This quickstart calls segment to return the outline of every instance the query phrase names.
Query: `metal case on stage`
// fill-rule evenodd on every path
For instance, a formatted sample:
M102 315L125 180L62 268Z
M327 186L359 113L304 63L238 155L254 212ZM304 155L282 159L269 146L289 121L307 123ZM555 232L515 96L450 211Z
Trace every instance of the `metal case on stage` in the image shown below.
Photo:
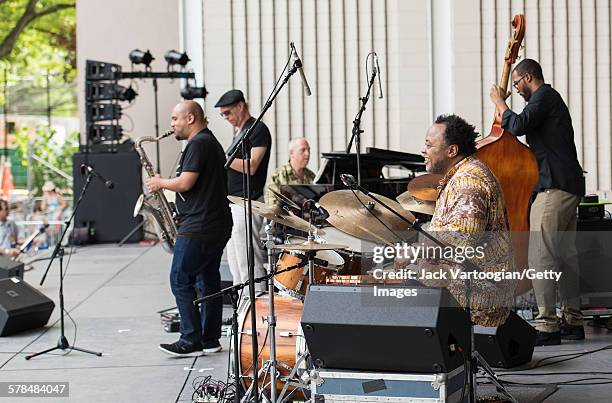
M441 403L460 402L464 383L464 367L460 366L449 373L431 374L416 374L382 373L327 370L315 370L311 379L313 402L382 402Z

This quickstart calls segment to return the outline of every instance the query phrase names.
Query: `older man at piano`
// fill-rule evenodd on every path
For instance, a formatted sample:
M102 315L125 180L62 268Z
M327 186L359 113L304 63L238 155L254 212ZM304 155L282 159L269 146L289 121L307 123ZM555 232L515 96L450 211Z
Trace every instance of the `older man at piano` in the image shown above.
M289 155L289 159L287 163L274 170L268 178L265 189L265 201L268 206L275 206L276 200L272 191L279 193L282 185L301 184L312 184L316 174L307 168L310 157L310 146L306 139L302 138L297 138L290 141L288 151Z

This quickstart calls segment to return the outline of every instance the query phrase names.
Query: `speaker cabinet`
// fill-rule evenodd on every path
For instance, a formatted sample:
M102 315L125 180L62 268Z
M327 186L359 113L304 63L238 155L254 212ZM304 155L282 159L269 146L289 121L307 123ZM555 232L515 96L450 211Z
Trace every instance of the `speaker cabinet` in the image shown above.
M24 263L17 261L12 260L9 256L0 255L0 279L3 279L11 277L16 277L23 278L24 268Z
M511 368L531 361L536 341L536 330L528 323L512 311L510 315L504 324L498 327L491 327L475 326L474 330L475 344L476 349L492 367L503 368Z
M417 287L393 287L396 293L400 291L406 296L402 298L374 295L385 287L363 286L342 286L319 285L310 287L306 295L301 323L305 339L315 366L322 368L347 369L367 371L399 371L433 373L447 373L464 364L464 356L450 345L458 345L466 349L470 340L470 324L467 315L446 289Z
M47 323L55 305L51 300L34 288L19 278L14 277L0 280L0 336L5 336L31 329L42 327Z
M82 227L89 226L93 231L93 242L117 242L121 240L133 229L139 225L142 220L142 216L132 217L135 204L142 191L142 177L140 160L137 152L118 152L116 153L75 153L73 158L74 196L76 202L85 183L86 175L82 175L80 169L81 164L88 163L103 177L113 182L115 188L109 189L97 178L93 178L75 215L75 227ZM137 242L143 239L143 232L140 228L126 241L131 242Z

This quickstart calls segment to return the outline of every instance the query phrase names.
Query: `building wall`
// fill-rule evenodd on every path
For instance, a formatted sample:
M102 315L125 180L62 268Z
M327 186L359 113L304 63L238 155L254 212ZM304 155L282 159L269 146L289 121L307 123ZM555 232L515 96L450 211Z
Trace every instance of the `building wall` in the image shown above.
M84 93L85 61L89 59L110 62L122 65L124 71L130 71L129 52L134 49L150 50L155 59L151 65L153 71L166 71L166 63L163 56L166 51L172 49L180 50L180 9L178 0L133 0L129 1L111 0L98 1L90 0L77 1L76 9L77 16L78 98L82 142L85 142L85 122ZM138 95L131 106L122 101L123 117L120 122L126 135L133 139L142 136L155 136L155 116L153 84L151 80L134 80L132 83ZM182 83L178 80L159 79L158 84L158 96L159 130L160 134L170 128L170 112L175 103L181 100L180 91ZM163 141L160 147L161 173L166 176L173 174L181 144L170 138ZM147 144L145 149L153 164L157 165L154 144ZM118 83L125 86L130 85L130 80L123 80ZM142 70L144 68L136 65L135 69Z
M127 54L133 47L149 48L157 57L155 70L164 69L162 54L168 49L180 47L190 52L199 84L205 83L211 95L203 104L210 119L210 126L226 147L231 142L232 130L219 116L213 106L222 93L231 88L241 88L248 97L253 115L258 115L288 59L290 41L295 42L313 93L312 97L305 97L298 75L292 77L264 118L271 129L274 143L270 170L287 160L287 143L294 138L304 136L310 141L313 155L311 169L317 169L319 153L345 149L367 82L365 59L369 51L377 51L380 61L384 99L379 99L375 88L362 119L362 150L370 146L419 153L426 129L437 114L447 112L459 113L476 126L480 133L488 134L492 122L493 106L489 99L489 86L499 80L513 14L523 12L526 16L526 35L521 55L541 61L546 79L562 94L572 113L579 158L587 174L587 190L612 189L611 110L611 18L612 0L410 0L193 0L120 2L116 0L98 2L78 1L79 67L89 58L117 61L127 66ZM140 96L129 112L134 122L134 136L151 133L153 127L150 83L139 83ZM160 115L163 119L179 96L180 83L162 82L160 86ZM163 161L168 173L176 155L176 149L166 145ZM512 109L521 111L525 103L516 93L510 99ZM139 15L144 24L127 22Z
M411 152L419 152L427 128L437 113L459 113L476 126L480 133L488 134L492 122L493 106L489 99L490 85L499 81L513 14L526 13L526 34L522 56L540 60L547 81L557 88L568 104L572 114L579 157L587 174L587 189L610 189L612 185L610 126L610 30L611 0L458 0L318 0L308 1L202 0L203 73L211 94L208 102L211 106L225 90L236 87L245 90L255 115L259 112L287 58L289 41L295 41L314 95L305 98L298 77L293 77L264 119L271 129L275 140L272 167L286 160L286 147L291 138L303 136L310 140L313 154L344 149L351 132L352 122L366 88L365 55L373 50L379 54L385 99L371 98L362 121L362 148L373 146ZM213 112L210 125L227 143L233 133ZM513 110L521 111L525 103L516 93L510 99ZM311 167L316 169L319 160L312 160Z

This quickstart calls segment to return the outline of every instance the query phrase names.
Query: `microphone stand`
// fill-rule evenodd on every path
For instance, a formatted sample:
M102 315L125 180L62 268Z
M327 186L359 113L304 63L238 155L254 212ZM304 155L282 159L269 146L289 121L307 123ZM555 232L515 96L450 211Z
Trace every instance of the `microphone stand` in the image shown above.
M465 376L468 376L468 394L470 403L476 403L477 399L476 392L476 378L479 364L483 371L486 373L493 384L514 403L519 403L505 388L498 379L494 371L482 356L475 348L474 328L474 324L471 319L471 304L472 284L470 279L466 277L464 281L466 291L465 292L466 305L464 309L470 321L470 342L465 348ZM348 187L360 191L371 198L410 226L410 227L429 239L437 245L443 248L449 246L441 241L419 226L409 220L387 205L373 194L359 184L354 182L354 178L342 182ZM479 267L469 259L466 258L461 264L468 272L477 272L481 271Z
M239 283L235 285L222 289L215 293L197 299L193 301L195 307L206 301L221 297L229 294L232 304L233 313L232 318L232 336L233 352L232 357L233 363L235 393L234 398L234 402L240 402L240 379L242 375L240 372L240 356L238 350L239 345L238 332L238 312L239 292L246 287L253 288L254 283L268 281L269 285L273 285L273 277L278 274L298 269L303 267L308 263L302 262L282 270L276 271L270 268L266 275L256 278L250 279L243 283ZM276 353L272 354L273 346L275 351L274 337L270 338L270 347L272 364L271 371L271 392L273 397L276 393L276 384L277 377L275 361L276 361ZM271 327L273 332L276 324L273 309L269 313L268 325ZM251 331L251 337L256 337L258 327L254 326ZM267 243L270 253L274 246L269 239ZM157 312L161 313L177 308L173 307ZM274 259L269 254L269 263ZM251 390L258 384L252 383ZM255 301L252 300L251 306L255 305ZM270 304L271 309L273 303L271 299ZM274 397L270 400L275 403ZM274 325L269 321L274 321ZM268 234L270 236L271 230Z
M51 256L50 261L42 278L39 284L42 286L45 280L51 266L55 258L59 256L59 264L60 268L59 272L60 282L59 292L60 312L60 328L61 332L60 337L56 346L24 357L27 360L47 353L58 349L63 350L67 349L80 351L86 353L102 357L102 353L71 346L65 336L64 305L63 282L63 278L64 274L63 267L64 248L62 246L62 242L75 215L87 189L92 179L93 175L91 171L89 171L83 187L70 217L65 221L65 225L62 233Z
M361 178L360 159L361 155L360 148L360 136L363 131L360 127L362 115L366 108L366 105L369 99L370 95L375 79L377 73L374 67L372 74L368 83L367 91L365 97L360 98L361 104L360 108L353 122L352 135L350 140L346 149L346 153L349 154L354 139L355 143L356 153L357 171L357 184L361 186Z
M243 151L242 155L246 163L246 188L243 192L246 200L245 204L247 223L247 239L249 240L247 245L249 294L251 302L251 327L256 330L256 318L254 274L254 256L252 220L253 215L252 210L250 182L251 176L251 146L250 139L252 131L259 123L265 114L272 105L277 96L293 74L301 67L301 62L296 59L279 86L275 88L265 104L260 114L255 121L245 133L236 141L232 145L227 153L229 156L225 164L225 169L231 169L230 166L236 158L239 151ZM255 331L253 331L252 338L253 378L253 384L256 388L258 384L258 349L257 336ZM259 400L258 393L254 394L255 403Z

